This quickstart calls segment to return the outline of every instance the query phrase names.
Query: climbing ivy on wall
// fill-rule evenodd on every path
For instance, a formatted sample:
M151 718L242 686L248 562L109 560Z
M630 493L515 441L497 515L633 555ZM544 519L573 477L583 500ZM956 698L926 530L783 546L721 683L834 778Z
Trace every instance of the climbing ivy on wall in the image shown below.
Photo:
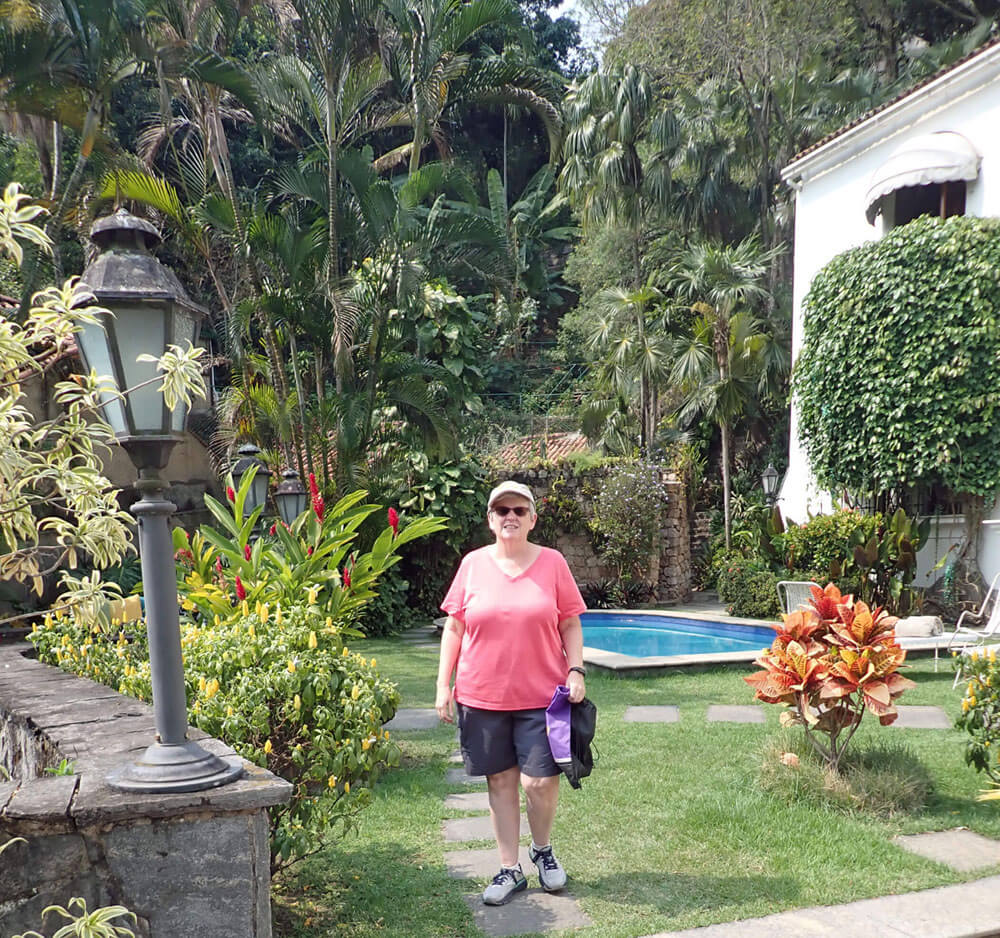
M804 346L795 368L793 387L799 407L801 437L819 483L831 489L844 486L857 491L884 491L903 484L938 483L965 494L992 495L1000 480L1000 219L954 217L947 220L923 218L889 232L884 238L838 255L815 277L804 303Z

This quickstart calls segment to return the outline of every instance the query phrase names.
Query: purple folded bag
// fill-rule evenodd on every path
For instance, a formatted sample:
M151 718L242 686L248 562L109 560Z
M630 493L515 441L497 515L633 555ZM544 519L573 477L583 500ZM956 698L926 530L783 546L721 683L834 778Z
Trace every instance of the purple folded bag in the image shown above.
M565 685L558 685L546 710L546 726L550 750L555 762L562 767L572 762L571 741L571 705L569 697L569 688Z

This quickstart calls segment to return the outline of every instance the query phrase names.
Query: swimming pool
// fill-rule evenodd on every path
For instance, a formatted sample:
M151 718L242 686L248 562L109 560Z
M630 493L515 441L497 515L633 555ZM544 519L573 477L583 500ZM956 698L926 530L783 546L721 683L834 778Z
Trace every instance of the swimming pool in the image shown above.
M773 641L775 631L766 626L726 622L709 619L680 617L652 612L603 611L588 612L581 615L585 647L614 655L635 658L657 658L681 656L722 655L728 660L751 660Z

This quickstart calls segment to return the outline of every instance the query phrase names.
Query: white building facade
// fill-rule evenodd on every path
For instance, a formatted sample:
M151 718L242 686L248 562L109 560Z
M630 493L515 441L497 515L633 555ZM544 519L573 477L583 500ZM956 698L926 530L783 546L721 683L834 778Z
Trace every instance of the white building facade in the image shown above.
M800 154L783 170L782 179L796 190L793 308L793 360L797 357L803 342L803 300L816 273L838 254L878 238L890 228L928 210L926 199L936 199L941 213L1000 217L1000 42L995 42L881 109ZM832 511L834 499L817 485L798 435L798 413L793 401L788 469L782 483L779 504L785 516L801 523L813 515ZM920 555L918 585L925 585L941 575L934 564L965 535L962 517L942 516ZM1000 569L1000 524L984 526L980 542L980 567L988 582ZM1000 505L991 516L1000 521Z

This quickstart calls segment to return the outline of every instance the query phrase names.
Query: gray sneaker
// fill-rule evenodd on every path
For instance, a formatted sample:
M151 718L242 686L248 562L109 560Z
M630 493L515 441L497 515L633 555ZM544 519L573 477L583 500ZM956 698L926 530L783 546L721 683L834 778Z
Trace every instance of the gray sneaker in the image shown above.
M482 895L483 902L488 905L501 905L507 902L514 894L527 888L527 881L521 869L520 864L514 868L501 868L500 872L494 877L490 885L486 887Z
M548 892L558 891L565 887L567 880L566 872L555 857L552 848L548 846L539 850L529 846L529 857L536 866L538 870L539 879L542 887Z

